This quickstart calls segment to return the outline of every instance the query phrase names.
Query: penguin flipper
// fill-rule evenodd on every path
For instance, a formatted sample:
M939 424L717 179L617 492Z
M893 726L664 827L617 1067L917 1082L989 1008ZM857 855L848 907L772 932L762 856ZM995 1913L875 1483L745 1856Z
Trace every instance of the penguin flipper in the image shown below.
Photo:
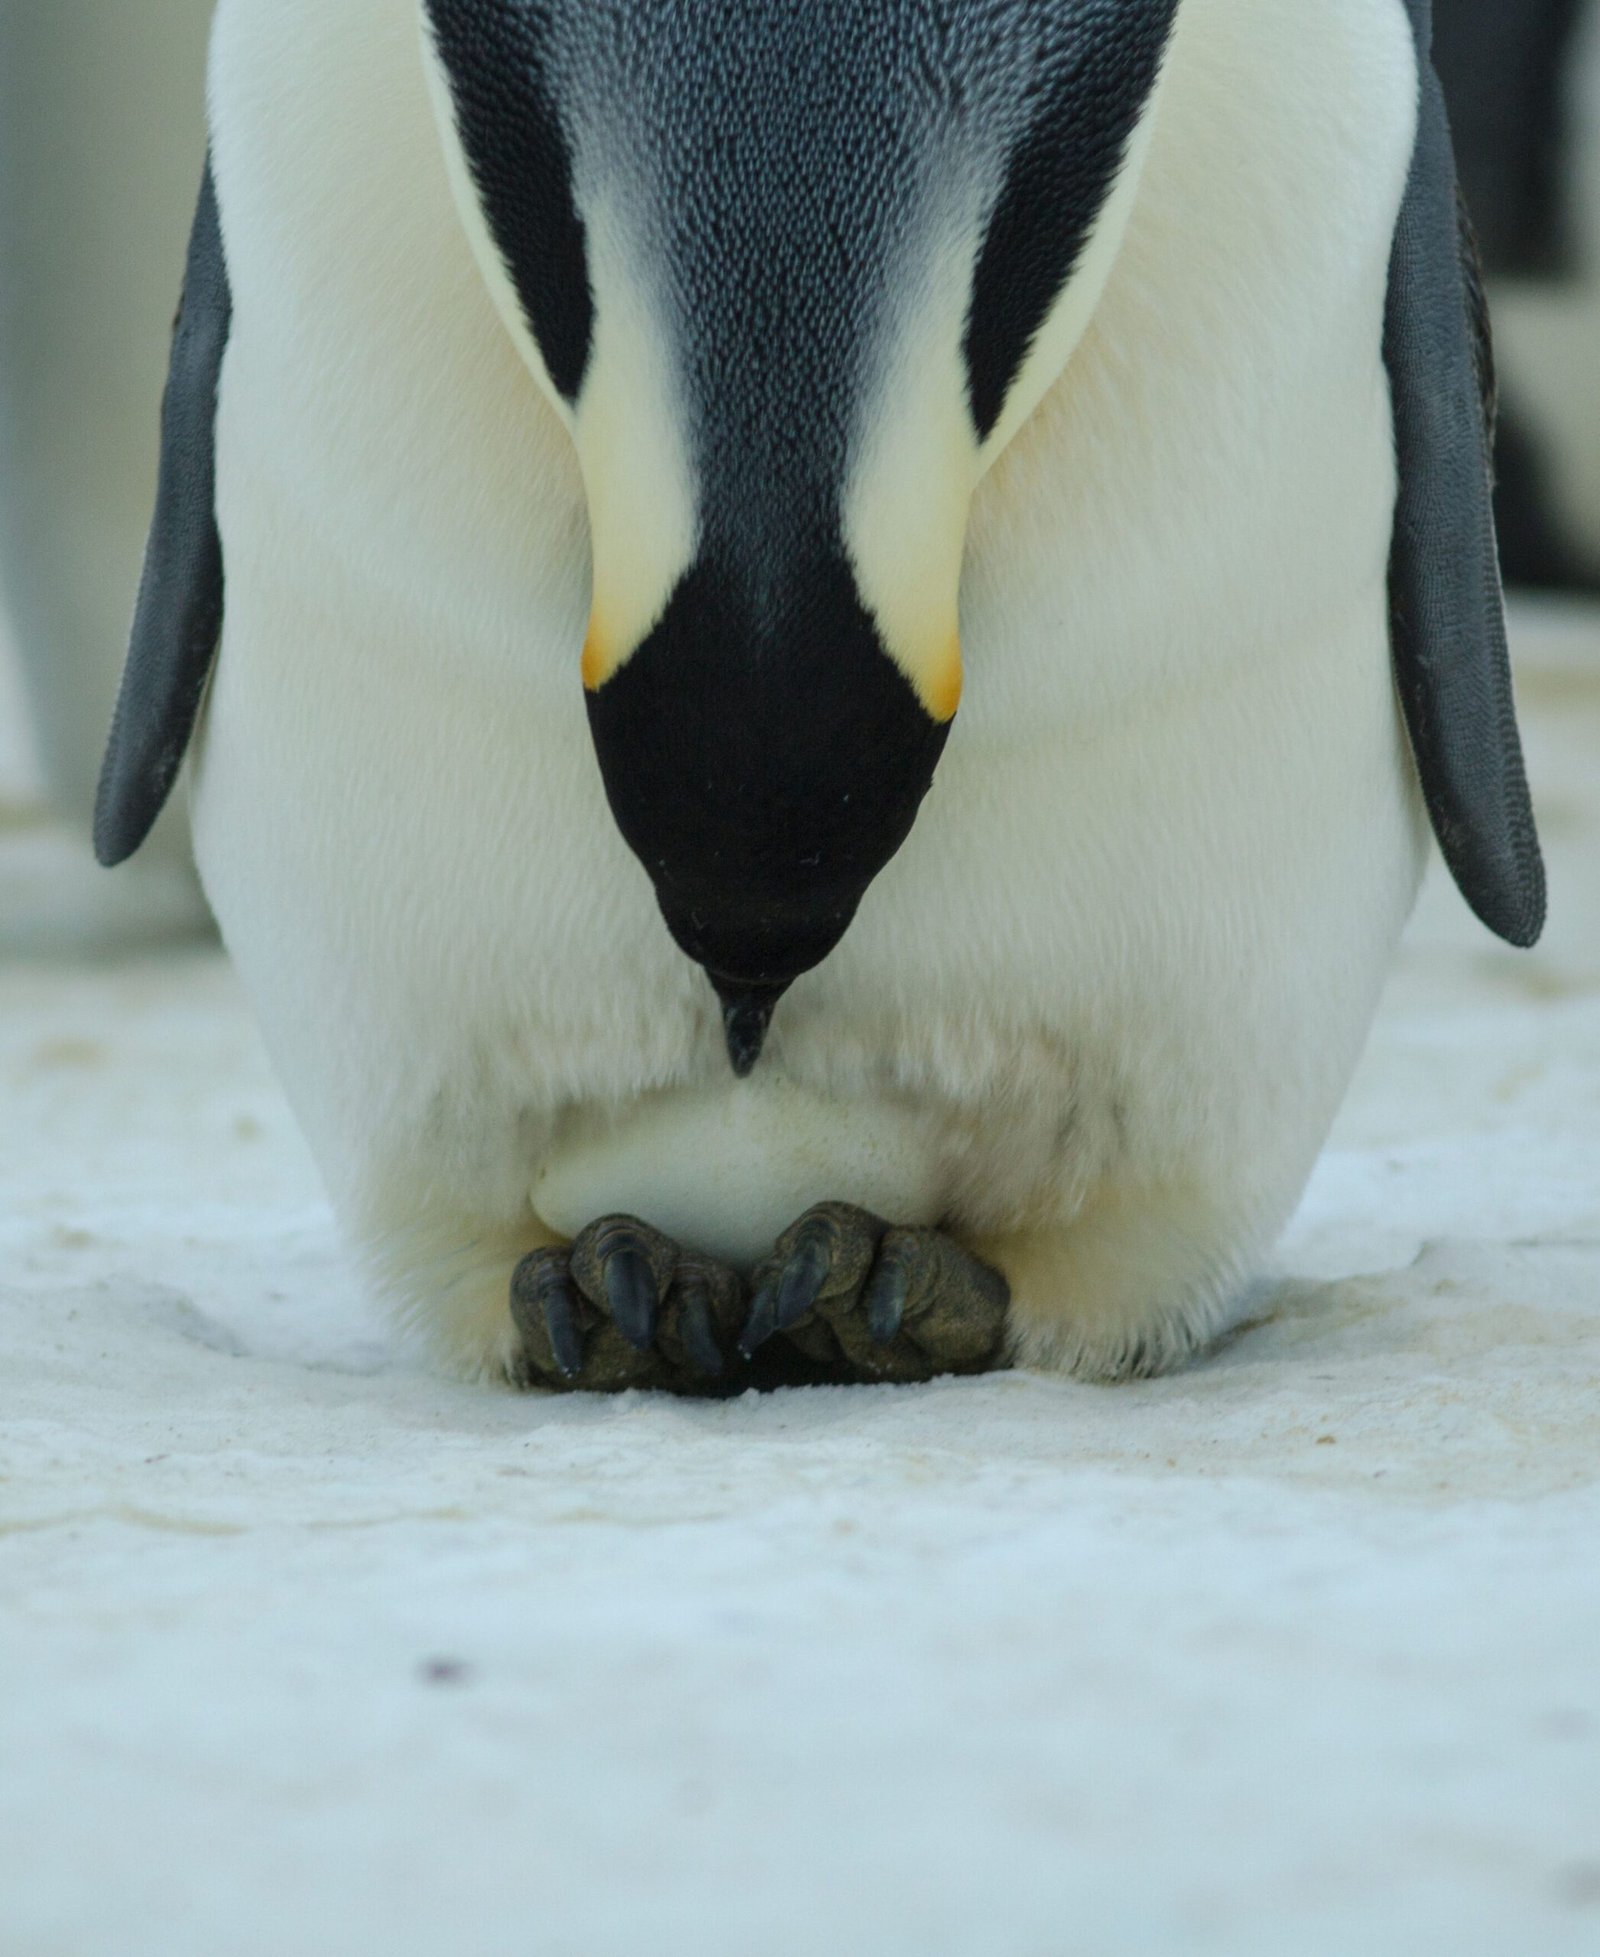
M1431 57L1431 0L1405 0L1417 40L1421 98L1416 149L1394 243L1383 343L1393 399L1399 480L1389 579L1392 645L1398 688L1430 817L1450 870L1470 906L1490 929L1514 945L1531 946L1542 933L1546 903L1544 871L1516 720L1492 502L1495 390L1487 311L1475 244L1459 196L1453 147L1443 94Z
M213 177L209 161L199 195L162 414L162 448L157 495L123 681L98 790L93 841L99 862L110 868L131 857L146 839L170 796L195 726L221 634L224 586L223 555L215 508L215 424L219 378L231 326L232 302Z

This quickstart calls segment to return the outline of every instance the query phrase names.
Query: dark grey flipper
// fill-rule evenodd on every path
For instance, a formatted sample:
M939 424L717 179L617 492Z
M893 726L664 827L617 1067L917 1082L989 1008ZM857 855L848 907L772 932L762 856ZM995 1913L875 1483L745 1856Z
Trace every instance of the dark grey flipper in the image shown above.
M1420 55L1420 109L1417 145L1394 244L1385 330L1385 356L1393 393L1399 488L1390 570L1391 627L1398 686L1430 816L1448 865L1469 904L1489 928L1516 946L1531 946L1542 933L1546 902L1544 872L1517 728L1492 506L1493 364L1476 250L1460 202L1449 122L1432 58L1432 0L1406 0Z
M230 331L232 304L214 185L208 164L193 230L162 418L162 451L157 498L126 666L97 799L94 839L97 857L109 868L127 860L147 838L171 792L194 728L220 637L223 612L223 556L215 509L215 422L219 377Z

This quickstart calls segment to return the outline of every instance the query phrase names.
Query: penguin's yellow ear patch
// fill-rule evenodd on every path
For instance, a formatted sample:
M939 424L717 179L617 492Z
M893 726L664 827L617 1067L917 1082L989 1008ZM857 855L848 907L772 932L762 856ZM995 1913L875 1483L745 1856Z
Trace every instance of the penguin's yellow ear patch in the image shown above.
M687 401L660 304L642 274L651 254L635 247L622 217L602 201L589 210L588 250L597 306L589 373L571 422L586 493L592 557L592 612L583 654L584 685L597 692L628 662L662 618L677 587L696 558L699 487L686 427Z
M971 280L971 257L952 251L937 265L916 305L888 329L879 374L864 405L842 511L845 543L861 598L878 628L884 648L915 691L926 713L941 726L953 719L963 696L963 660L959 634L960 594L970 507L981 476L981 455L970 411L962 347Z

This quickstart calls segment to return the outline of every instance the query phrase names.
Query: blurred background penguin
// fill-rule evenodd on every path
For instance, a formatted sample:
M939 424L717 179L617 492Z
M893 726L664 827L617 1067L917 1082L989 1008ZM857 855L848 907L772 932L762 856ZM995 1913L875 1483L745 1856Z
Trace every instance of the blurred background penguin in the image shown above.
M37 772L56 811L82 835L81 876L51 890L47 916L0 918L0 945L34 937L101 949L203 929L204 905L189 869L183 809L175 806L129 881L94 876L87 841L94 788L124 651L156 473L158 401L179 274L204 144L202 75L212 0L0 0L0 582L20 658ZM1503 394L1500 505L1503 554L1509 583L1600 594L1600 0L1437 0L1436 54L1452 103L1463 180L1491 276Z
M1463 185L1489 269L1502 388L1499 518L1504 565L1510 583L1600 592L1600 0L1437 0L1436 59L1449 92Z
M203 79L211 0L0 0L0 575L31 719L33 765L52 803L83 837L81 850L34 907L8 903L0 943L100 949L190 933L204 926L204 906L190 868L181 807L166 817L158 846L127 887L93 872L87 840L96 781L123 658L155 483L160 398L177 290L205 143Z

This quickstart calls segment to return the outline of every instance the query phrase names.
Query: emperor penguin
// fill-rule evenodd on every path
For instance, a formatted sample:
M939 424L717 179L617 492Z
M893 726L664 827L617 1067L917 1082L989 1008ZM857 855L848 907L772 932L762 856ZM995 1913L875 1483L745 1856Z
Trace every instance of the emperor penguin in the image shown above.
M211 67L212 138L165 405L165 467L97 827L107 864L135 850L192 748L193 818L203 881L342 1218L398 1315L465 1371L551 1388L727 1390L778 1380L910 1381L1016 1363L1108 1379L1175 1366L1227 1328L1307 1180L1361 1050L1435 831L1464 895L1491 929L1524 946L1541 930L1544 878L1515 722L1490 503L1491 353L1423 0L340 0L220 0Z
M72 0L71 5L0 4L0 600L24 685L30 742L49 806L71 829L82 855L71 859L70 890L54 882L48 911L0 905L0 946L89 943L99 948L204 929L207 915L192 871L182 807L169 810L134 876L114 885L95 873L87 845L107 721L115 698L158 462L153 402L165 363L194 192L206 145L202 88L211 0L167 0L149 7L118 0Z
M1600 0L1438 0L1437 57L1456 134L1462 181L1488 266L1503 389L1497 506L1504 568L1513 583L1600 592Z

